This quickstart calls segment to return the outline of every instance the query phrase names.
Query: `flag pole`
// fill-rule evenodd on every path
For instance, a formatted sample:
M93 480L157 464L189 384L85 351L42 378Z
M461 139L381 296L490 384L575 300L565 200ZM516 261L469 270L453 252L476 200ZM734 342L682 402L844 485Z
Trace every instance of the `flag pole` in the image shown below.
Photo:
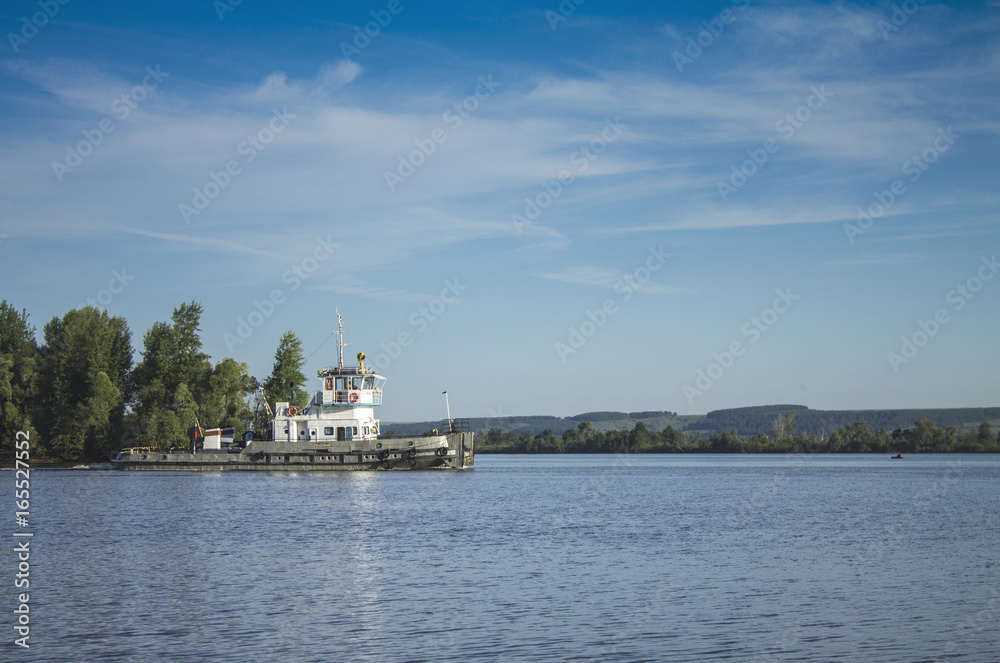
M441 393L446 396L446 404L447 418L449 429L449 433L452 429L452 420L450 416L450 406L448 398L448 393L449 392L445 391Z

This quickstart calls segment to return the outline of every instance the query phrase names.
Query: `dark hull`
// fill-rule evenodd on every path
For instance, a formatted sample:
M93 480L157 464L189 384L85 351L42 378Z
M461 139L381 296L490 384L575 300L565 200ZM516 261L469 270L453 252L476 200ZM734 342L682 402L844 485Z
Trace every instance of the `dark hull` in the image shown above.
M334 449L306 449L282 443L254 441L244 450L210 450L193 453L186 451L161 452L125 450L111 463L116 469L151 471L251 471L281 472L324 471L367 471L461 469L472 467L474 460L473 433L450 433L439 438L448 445L435 448L422 448L421 444L426 438L414 440L416 447L387 448L383 450L341 451ZM385 441L385 446L389 447L390 441ZM392 441L405 443L410 440Z

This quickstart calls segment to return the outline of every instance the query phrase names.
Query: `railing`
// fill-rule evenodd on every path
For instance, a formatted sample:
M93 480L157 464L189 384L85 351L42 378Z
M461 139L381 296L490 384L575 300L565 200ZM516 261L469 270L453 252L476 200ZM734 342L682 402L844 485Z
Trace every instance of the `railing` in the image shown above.
M382 405L382 394L381 390L340 390L334 392L334 405ZM355 402L350 399L350 394L357 394L358 398Z
M446 420L442 421L442 429L448 432L471 432L470 421L468 418L455 418L457 419Z

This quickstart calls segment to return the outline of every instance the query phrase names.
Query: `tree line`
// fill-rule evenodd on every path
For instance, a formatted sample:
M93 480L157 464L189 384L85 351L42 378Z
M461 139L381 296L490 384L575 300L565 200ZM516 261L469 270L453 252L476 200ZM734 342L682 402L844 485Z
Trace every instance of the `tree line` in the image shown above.
M901 453L1000 452L1000 434L993 434L989 422L982 422L977 430L961 434L955 425L942 430L928 418L918 419L910 430L898 428L890 432L883 427L875 432L864 419L830 433L818 436L811 433L795 434L795 411L774 417L771 435L760 433L744 437L735 432L715 433L707 437L698 432L681 432L670 426L661 431L651 431L640 421L629 431L614 430L597 432L589 422L582 422L557 437L550 428L537 435L527 428L517 431L493 427L477 434L476 449L479 453L728 453Z
M693 422L685 427L686 431L701 430L704 434L734 431L749 436L761 431L768 431L775 416L796 412L795 423L798 430L819 435L828 434L863 419L874 429L884 427L889 430L910 428L918 418L925 417L945 428L956 424L960 429L967 423L1000 419L1000 407L987 408L909 409L877 410L813 410L801 405L771 405L718 410L707 413L704 420Z
M307 405L309 398L302 369L305 363L301 342L291 330L279 340L271 374L261 382L249 374L248 365L228 357L214 364L202 350L200 331L201 305L193 301L175 308L169 321L157 322L143 335L140 362L134 364L132 335L125 320L89 306L53 318L43 326L43 343L39 346L26 309L18 311L5 300L0 301L0 457L11 458L16 431L28 431L32 442L32 458L68 461L107 460L125 446L142 446L162 450L192 447L198 421L205 427L235 427L238 435L247 429L262 430L271 419L264 404L287 399L292 385L295 405Z
M279 339L270 376L261 381L250 375L246 364L227 357L214 364L203 351L200 333L201 304L191 301L174 309L169 321L157 322L143 335L139 362L134 364L132 335L125 320L89 306L67 312L43 325L43 343L39 346L26 309L19 310L0 300L0 458L11 459L17 431L29 431L33 458L69 461L106 460L124 447L191 448L197 421L204 426L264 430L271 418L266 404L287 399L291 388L295 405L308 405L301 341L289 330ZM549 428L536 435L530 428L517 431L493 427L478 433L477 450L487 453L785 453L803 451L833 453L1000 452L1000 441L984 420L977 431L962 433L953 424L942 430L929 418L918 419L913 428L875 431L864 419L827 434L795 433L796 416L810 414L797 405L782 413L776 406L770 434L741 435L736 431L705 435L696 431L679 431L670 426L661 431L651 431L640 421L630 431L596 431L589 418L557 436ZM616 413L588 413L598 420Z

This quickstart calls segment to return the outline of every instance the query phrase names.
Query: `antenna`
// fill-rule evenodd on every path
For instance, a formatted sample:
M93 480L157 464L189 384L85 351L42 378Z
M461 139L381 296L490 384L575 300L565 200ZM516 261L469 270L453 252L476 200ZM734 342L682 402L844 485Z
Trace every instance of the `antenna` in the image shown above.
M348 344L343 342L343 329L342 318L339 312L339 307L336 310L339 325L337 333L338 335L338 354L339 360L338 369L342 372L344 367L343 354L343 348L350 344Z

